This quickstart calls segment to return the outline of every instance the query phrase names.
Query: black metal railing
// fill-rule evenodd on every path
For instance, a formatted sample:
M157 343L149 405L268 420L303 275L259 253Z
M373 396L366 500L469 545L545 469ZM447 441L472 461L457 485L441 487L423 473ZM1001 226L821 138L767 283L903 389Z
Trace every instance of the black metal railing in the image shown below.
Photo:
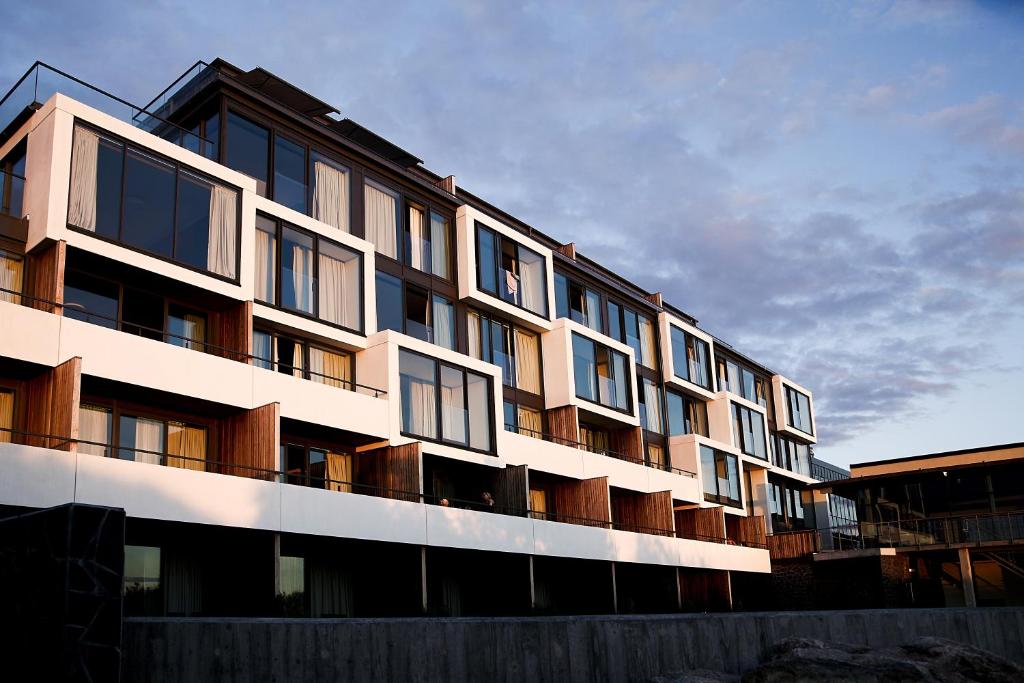
M1024 511L924 518L885 522L862 522L824 528L815 530L819 538L819 544L823 551L880 548L911 548L958 547L1024 543Z
M651 461L647 459L630 456L610 449L598 448L586 443L558 436L544 432L506 423L505 430L511 432L565 446L634 463L657 469L673 472L691 478L696 478L696 473L688 470Z
M157 135L189 149L198 149L213 144L193 132L179 126L144 108L133 104L94 85L37 60L0 100L0 142L13 133L10 129L23 121L25 114L37 109L58 92L148 132Z
M209 342L194 336L182 335L86 310L76 303L64 303L32 296L13 290L0 287L0 299L38 309L42 306L54 314L142 337L256 366L273 371L275 363L270 359ZM306 369L295 368L287 365L276 364L289 371L281 374L295 376L294 371L301 370L302 378L378 398L387 396L386 390L361 384L351 380Z

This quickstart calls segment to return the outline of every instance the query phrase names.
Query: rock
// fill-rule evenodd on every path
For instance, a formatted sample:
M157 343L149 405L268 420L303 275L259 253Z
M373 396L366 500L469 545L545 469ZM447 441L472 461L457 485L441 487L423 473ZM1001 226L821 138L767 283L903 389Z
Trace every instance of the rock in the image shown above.
M666 674L650 679L650 683L739 683L741 677L703 669L684 672L678 672Z

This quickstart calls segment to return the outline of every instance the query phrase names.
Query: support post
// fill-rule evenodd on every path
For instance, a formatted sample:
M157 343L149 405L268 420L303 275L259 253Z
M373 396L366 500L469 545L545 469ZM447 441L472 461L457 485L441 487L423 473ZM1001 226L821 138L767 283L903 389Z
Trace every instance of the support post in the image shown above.
M965 605L969 607L977 607L977 602L976 598L972 567L968 548L960 548L958 552L961 572L962 584L964 593Z

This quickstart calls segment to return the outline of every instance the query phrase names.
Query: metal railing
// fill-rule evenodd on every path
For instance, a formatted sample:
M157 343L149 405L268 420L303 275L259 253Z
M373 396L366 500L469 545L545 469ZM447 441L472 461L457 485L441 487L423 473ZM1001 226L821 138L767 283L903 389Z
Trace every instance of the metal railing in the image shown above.
M561 437L544 432L506 423L505 430L511 432L588 452L594 454L606 456L661 470L673 472L691 478L696 478L696 473L685 469L672 466L667 466L641 458L637 458L608 449L596 448L587 443Z
M37 109L58 92L122 120L148 132L190 149L196 149L212 143L197 134L173 123L144 108L133 104L83 80L37 60L0 100L0 142L15 131L7 129L24 121L25 112Z
M221 357L274 371L274 365L288 369L287 375L294 376L294 370L300 370L304 379L379 398L387 396L386 390L368 386L346 379L314 371L276 363L270 359L208 342L203 339L182 335L86 310L74 303L64 303L32 296L13 290L0 287L0 301L7 300L11 303L20 303L28 307L40 309L35 303L51 309L51 313L130 334Z

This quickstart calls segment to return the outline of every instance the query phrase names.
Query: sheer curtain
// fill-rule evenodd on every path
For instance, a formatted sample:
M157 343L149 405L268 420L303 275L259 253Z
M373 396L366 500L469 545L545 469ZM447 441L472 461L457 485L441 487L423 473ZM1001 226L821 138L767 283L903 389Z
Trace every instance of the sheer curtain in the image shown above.
M360 310L360 258L354 254L321 242L321 252L319 256L319 317L350 329L361 329Z
M275 303L275 277L276 273L275 262L275 245L276 239L275 235L257 227L256 234L256 299L270 303Z
M364 184L365 220L365 230L366 240L372 242L375 246L377 251L392 258L398 258L397 241L397 198L389 192L382 190L368 181Z
M522 306L529 310L543 315L546 311L546 290L545 286L544 259L538 255L520 247L519 252L519 260L521 287L521 300Z
M208 253L208 267L210 271L231 278L235 277L237 229L237 192L233 190L214 184L210 196L210 211Z
M348 222L349 210L349 179L348 172L319 159L314 159L313 218L346 232L350 231Z
M295 307L303 311L312 312L311 290L312 286L312 250L296 243L292 248L292 284L295 295Z
M326 459L327 467L328 489L334 491L352 493L352 455L343 453L328 452Z
M454 350L455 346L454 333L454 326L453 307L451 303L446 300L436 296L434 296L433 303L434 343L445 348Z
M406 427L410 433L429 438L437 438L436 411L436 398L433 383L415 378L410 378L409 415L409 423Z
M446 279L450 278L449 253L449 221L440 216L431 213L431 240L432 273Z
M97 184L99 137L97 134L84 128L76 126L74 132L68 216L68 223L87 230L95 231L97 212Z
M183 332L182 336L186 338L184 344L185 348L203 351L205 350L206 332L206 321L203 315L185 313L183 317Z
M13 404L14 396L12 391L0 391L0 443L10 443L12 440L12 433L8 430L13 430Z
M478 359L482 359L481 338L481 319L479 315L470 311L467 315L468 351L470 356Z
M191 426L175 422L169 422L166 464L169 466L198 471L205 471L205 465L207 441L205 428Z
M643 366L652 368L654 367L655 335L654 326L651 320L646 318L639 318L641 358L637 359Z
M100 456L106 456L109 450L104 446L95 444L109 444L111 437L111 414L109 410L101 407L86 405L81 405L79 412L79 437L82 441L95 442L94 444L79 443L77 449L79 453Z
M530 436L540 436L543 430L541 413L538 411L519 406L517 416L519 427L524 430L529 430L525 433Z
M136 462L143 462L153 464L160 464L162 458L159 454L164 452L164 422L145 418L129 418L135 422L134 458Z
M658 432L662 432L662 416L660 396L660 391L658 385L650 381L645 379L643 383L645 407L646 411L647 421L646 427L649 431Z
M0 289L10 291L0 291L0 300L16 304L21 303L21 297L17 294L10 292L22 292L24 264L22 259L0 250Z
M539 347L537 336L517 329L514 333L516 361L516 385L519 389L540 395L541 389Z
M339 388L351 389L351 377L349 356L328 351L310 346L309 351L309 368L312 380Z
M409 212L410 260L410 265L418 270L428 271L432 264L429 261L429 253L424 211L411 206L407 208Z

